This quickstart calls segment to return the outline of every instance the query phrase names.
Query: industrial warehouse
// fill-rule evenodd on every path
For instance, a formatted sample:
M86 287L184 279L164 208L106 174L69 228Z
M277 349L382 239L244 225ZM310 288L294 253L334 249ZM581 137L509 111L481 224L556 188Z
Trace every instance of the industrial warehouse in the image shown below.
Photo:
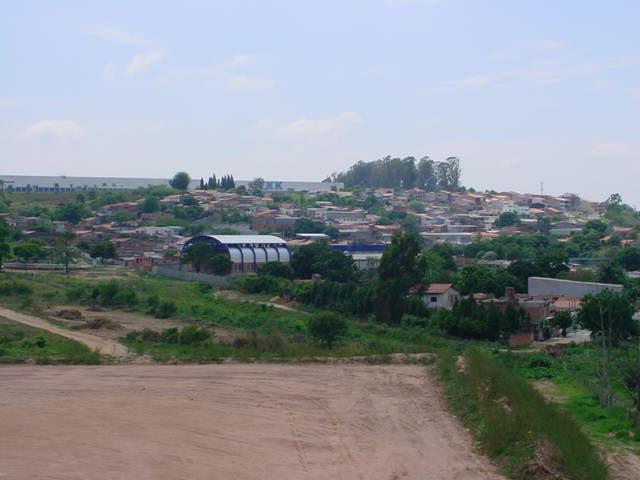
M185 253L190 247L198 243L204 243L212 247L215 252L228 255L232 263L232 272L256 272L261 265L271 262L289 263L291 256L290 251L285 240L279 237L271 235L200 235L191 238L185 242L181 250L181 255Z

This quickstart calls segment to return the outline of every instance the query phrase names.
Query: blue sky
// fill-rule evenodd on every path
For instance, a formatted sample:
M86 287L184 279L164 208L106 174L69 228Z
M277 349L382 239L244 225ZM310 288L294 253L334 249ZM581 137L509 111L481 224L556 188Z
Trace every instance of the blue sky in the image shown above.
M454 154L461 158L464 183L482 189L538 191L541 180L549 193L579 192L588 198L600 199L619 191L627 202L640 205L640 32L640 1L415 0L307 1L120 1L98 2L25 0L4 5L0 28L0 172L8 174L47 174L167 177L182 168L197 177L230 172L237 178L319 180L356 162L385 156L428 155L438 160Z

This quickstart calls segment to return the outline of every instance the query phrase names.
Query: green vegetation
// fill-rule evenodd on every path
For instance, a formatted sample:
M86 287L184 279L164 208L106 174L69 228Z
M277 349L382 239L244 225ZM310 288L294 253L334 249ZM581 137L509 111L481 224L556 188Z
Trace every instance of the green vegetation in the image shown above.
M310 314L303 311L288 311L268 305L228 300L219 295L207 285L142 274L119 280L104 281L97 278L86 278L54 273L43 273L34 277L12 273L11 291L17 287L23 293L0 299L15 308L37 310L53 305L70 304L84 304L102 308L122 308L162 317L166 315L194 323L200 327L218 326L238 332L241 345L204 344L199 346L164 344L153 339L139 341L137 346L143 350L156 352L159 358L177 358L204 361L229 356L240 357L293 358L319 356L385 355L392 353L418 353L432 351L433 345L442 342L417 325L388 326L372 320L345 319L349 329L331 348L312 335L309 328ZM272 343L273 338L283 339L277 353L264 348ZM260 347L256 351L250 347L252 337ZM172 302L166 307L162 306L164 302Z
M417 187L432 191L438 189L457 190L460 186L461 169L459 159L455 157L450 157L441 162L435 161L428 157L424 157L417 161L415 157L395 158L388 156L382 159L370 162L359 162L351 166L348 171L338 174L332 180L343 182L347 188L359 187L376 188L412 188Z
M0 318L0 363L23 363L29 361L34 361L40 364L60 363L65 364L100 364L100 356L95 352L90 351L87 347L77 342L33 328L16 323Z
M184 172L177 172L174 176L170 182L171 187L175 188L177 190L181 191L185 191L188 189L191 179L188 173Z
M640 446L640 427L634 414L634 400L623 387L624 378L619 361L626 356L619 350L615 355L615 368L618 372L613 390L613 397L611 405L602 405L600 401L601 381L597 377L600 361L600 353L596 345L574 345L563 349L559 355L552 356L542 353L500 353L496 358L503 365L525 379L541 382L541 387L558 403L571 414L592 439L601 444L612 446L623 444L638 450ZM630 356L637 363L637 357Z
M196 242L187 248L181 258L182 263L190 263L196 272L206 271L218 275L226 275L230 273L232 268L232 264L229 256L215 251L213 246L207 243L201 242Z
M594 447L572 418L564 411L548 401L525 380L516 373L502 366L488 354L471 348L464 351L464 362L457 362L453 351L441 356L438 363L441 377L447 386L447 390L452 406L474 433L487 454L501 465L506 473L515 479L567 477L576 480L603 480L607 478L607 469Z
M310 335L315 339L320 342L328 348L331 349L336 341L342 337L346 336L348 329L348 325L346 320L337 314L332 312L326 312L315 316L310 319L308 325Z

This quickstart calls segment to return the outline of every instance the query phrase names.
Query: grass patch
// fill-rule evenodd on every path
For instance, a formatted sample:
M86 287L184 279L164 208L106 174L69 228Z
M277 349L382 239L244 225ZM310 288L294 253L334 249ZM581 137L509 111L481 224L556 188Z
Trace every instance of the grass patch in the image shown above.
M149 313L151 305L158 299L172 304L170 316L206 327L215 326L242 332L245 336L256 335L260 338L281 335L286 341L287 347L268 352L262 347L251 350L218 345L208 346L180 346L162 345L163 342L136 340L137 344L127 344L135 349L164 358L168 357L187 360L215 359L221 356L274 356L287 357L385 355L393 353L417 353L430 352L445 342L430 334L423 328L415 326L392 326L351 318L347 319L347 331L330 349L319 347L311 336L307 326L311 315L306 312L289 311L248 301L224 299L210 288L205 288L202 284L146 274L130 275L114 280L107 280L71 274L41 273L36 275L11 274L31 288L28 310L32 311L54 305L71 304L94 304L103 308L121 308L142 313ZM22 309L15 298L3 297L0 301L13 304L14 308Z
M502 466L506 474L516 479L535 478L555 478L560 474L576 480L603 480L607 478L607 470L596 449L569 414L554 404L547 401L529 382L516 372L503 366L488 354L475 348L468 348L464 354L465 364L461 371L454 351L442 353L438 363L438 370L447 387L452 406L473 430L485 452Z
M34 361L40 364L58 363L63 364L99 364L101 360L100 355L80 343L34 328L0 318L0 363L6 364L19 363L24 363L28 361Z

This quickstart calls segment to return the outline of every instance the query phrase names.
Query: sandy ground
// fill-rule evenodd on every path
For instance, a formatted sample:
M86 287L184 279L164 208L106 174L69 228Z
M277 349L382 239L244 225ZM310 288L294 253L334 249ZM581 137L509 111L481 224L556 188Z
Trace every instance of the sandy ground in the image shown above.
M128 350L121 344L108 338L102 338L98 336L80 331L69 330L53 325L46 320L36 316L20 313L0 306L0 317L37 328L68 338L78 341L86 345L92 350L96 349L102 354L118 358L125 357L129 354Z
M501 480L488 460L473 452L471 437L448 412L425 366L343 366L309 365L301 366L245 364L241 365L66 367L1 366L0 376L0 479L121 479L262 479L285 480L324 479L398 480L403 479L456 480Z

